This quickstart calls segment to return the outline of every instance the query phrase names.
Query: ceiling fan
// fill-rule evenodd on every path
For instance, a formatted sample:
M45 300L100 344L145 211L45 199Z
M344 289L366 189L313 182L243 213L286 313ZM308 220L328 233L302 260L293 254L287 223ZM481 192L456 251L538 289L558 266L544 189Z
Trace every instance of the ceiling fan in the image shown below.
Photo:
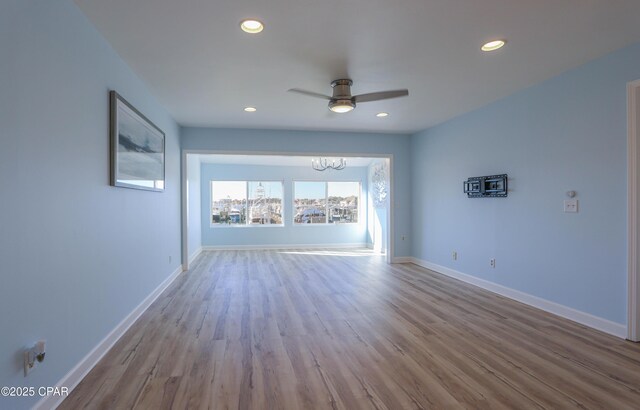
M329 100L329 109L334 112L339 113L345 113L351 111L356 107L356 103L375 101L400 97L407 96L409 93L407 89L396 90L376 92L352 96L350 88L353 83L351 79L338 79L331 83L333 90L333 95L329 96L322 94L300 89L294 88L287 90L293 92L313 97Z

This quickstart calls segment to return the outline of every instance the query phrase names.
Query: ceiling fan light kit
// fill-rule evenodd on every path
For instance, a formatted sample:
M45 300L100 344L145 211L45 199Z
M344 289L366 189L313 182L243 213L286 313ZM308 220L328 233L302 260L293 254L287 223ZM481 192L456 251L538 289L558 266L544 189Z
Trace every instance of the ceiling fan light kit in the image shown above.
M328 105L331 111L337 113L345 113L351 111L356 107L355 103L350 100L346 99L341 99L339 100L331 100Z
M287 91L322 99L329 100L328 108L333 112L340 113L344 113L352 111L356 107L356 103L363 102L375 101L406 96L410 93L405 89L370 93L352 96L350 88L353 83L351 79L338 79L331 83L333 90L332 96L330 96L310 91L294 88Z

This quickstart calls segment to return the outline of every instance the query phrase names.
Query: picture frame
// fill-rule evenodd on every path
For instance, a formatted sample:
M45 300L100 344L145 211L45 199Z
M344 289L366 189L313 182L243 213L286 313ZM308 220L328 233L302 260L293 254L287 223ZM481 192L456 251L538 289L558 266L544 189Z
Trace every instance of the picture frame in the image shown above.
M111 186L161 192L165 190L165 136L164 132L115 91L111 90L109 94L110 104L110 182Z

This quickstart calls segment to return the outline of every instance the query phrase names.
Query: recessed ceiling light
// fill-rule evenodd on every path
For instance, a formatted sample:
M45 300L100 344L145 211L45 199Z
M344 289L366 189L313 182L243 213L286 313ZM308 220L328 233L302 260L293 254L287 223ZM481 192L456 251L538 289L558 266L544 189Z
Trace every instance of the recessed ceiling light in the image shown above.
M258 110L254 107L250 106L246 107L244 109L245 112L255 112Z
M264 27L263 23L257 20L253 19L246 19L241 22L240 26L243 31L251 34L255 34L259 33L263 31Z
M506 44L506 40L495 40L485 43L481 48L481 50L484 51L488 52L497 50L501 48Z
M380 112L376 114L376 117L383 118L388 116L389 114L386 112Z

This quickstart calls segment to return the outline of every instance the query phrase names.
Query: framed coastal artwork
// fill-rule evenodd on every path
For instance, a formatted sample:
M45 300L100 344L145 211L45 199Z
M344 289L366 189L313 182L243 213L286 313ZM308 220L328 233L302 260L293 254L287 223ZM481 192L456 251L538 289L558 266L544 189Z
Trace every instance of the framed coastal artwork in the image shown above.
M165 133L154 124L115 91L110 91L110 126L111 186L163 192L165 184Z

